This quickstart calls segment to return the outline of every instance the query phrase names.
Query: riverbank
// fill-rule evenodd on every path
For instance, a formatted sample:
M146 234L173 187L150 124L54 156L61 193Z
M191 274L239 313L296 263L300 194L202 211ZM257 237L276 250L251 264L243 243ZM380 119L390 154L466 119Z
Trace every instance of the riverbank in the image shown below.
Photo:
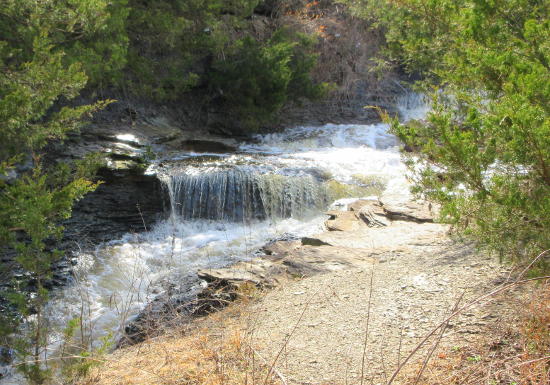
M263 257L224 269L204 270L198 274L220 293L229 286L239 299L225 310L177 327L173 324L157 337L115 352L84 382L91 384L216 383L285 383L290 384L387 383L393 372L431 331L456 309L510 281L511 271L494 259L475 250L474 245L451 240L446 226L432 222L429 204L389 201L357 201L341 211L330 212L326 225L329 231L297 241L281 241L265 246ZM487 347L493 357L519 351L517 324L524 315L517 311L529 301L529 292L515 287L513 296L500 296L464 311L435 333L435 337L419 349L407 370L402 370L404 383L420 369L423 358L432 355L440 369L446 364L459 365L444 375L453 376L455 371L492 358L477 354ZM514 376L514 370L505 375Z

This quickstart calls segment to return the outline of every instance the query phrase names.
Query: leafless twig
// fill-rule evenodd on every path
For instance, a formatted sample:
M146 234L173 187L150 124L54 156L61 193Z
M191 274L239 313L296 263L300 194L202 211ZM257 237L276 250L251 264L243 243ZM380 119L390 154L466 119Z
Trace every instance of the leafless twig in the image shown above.
M520 280L498 288L486 294L480 296L469 302L465 305L455 311L451 314L422 339L394 372L387 384L387 385L391 385L401 370L420 349L433 335L451 319L464 311L497 294L512 288L520 284L530 282L550 279L550 276L542 276L542 277Z
M439 344L440 343L449 324L449 320L447 320L441 328L441 332L427 355L424 360L421 368L418 373L416 379L415 377L414 385L418 383L431 357ZM464 293L462 293L451 310L451 314L457 310L458 306L464 295Z
M279 378L283 384L283 385L287 385L288 384L285 377L284 376L280 371L275 368L273 368L273 373L275 373ZM266 365L268 364L267 360L257 351L251 346L249 346L249 347L253 353L253 355L255 355L259 357Z
M280 356L286 347L290 339L297 329L305 313L314 297L316 296L319 290L317 290L309 299L306 303L298 319L290 333L286 337L282 347L279 350L272 363L264 380L264 385L266 385L270 375L273 371L276 364Z
M374 274L374 262L373 260L370 278L369 289L369 295L367 311L367 316L365 330L365 336L363 346L362 358L361 371L361 378L360 383L363 385L364 377L364 373L366 357L366 353L368 342L369 326L370 318L370 314L372 299L373 286Z

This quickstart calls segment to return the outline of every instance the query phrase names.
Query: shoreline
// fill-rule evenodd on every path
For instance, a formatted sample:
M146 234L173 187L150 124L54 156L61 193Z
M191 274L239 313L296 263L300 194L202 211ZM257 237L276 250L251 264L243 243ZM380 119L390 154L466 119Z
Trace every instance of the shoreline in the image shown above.
M176 317L139 343L117 349L98 370L94 370L83 384L115 384L124 379L124 384L178 383L178 378L189 378L189 383L211 383L318 384L360 384L365 378L374 383L384 383L400 363L430 331L459 303L466 303L480 294L492 290L508 278L510 270L493 258L476 250L473 244L449 239L447 226L433 222L430 205L426 202L386 201L359 200L350 204L346 211L331 211L325 224L328 230L316 235L292 241L277 241L265 246L261 257L220 269L205 269L197 274L208 283L201 297L203 311L199 317ZM502 322L512 325L518 318L518 305L511 306L511 298L504 296L484 307L479 307L459 315L446 326L444 341L438 347L435 364L443 366L451 356L469 364L477 359L472 347L489 348L503 331ZM434 345L430 343L416 353L421 360L402 372L403 378L410 378ZM528 292L517 288L514 292L518 303ZM219 364L225 368L219 373Z

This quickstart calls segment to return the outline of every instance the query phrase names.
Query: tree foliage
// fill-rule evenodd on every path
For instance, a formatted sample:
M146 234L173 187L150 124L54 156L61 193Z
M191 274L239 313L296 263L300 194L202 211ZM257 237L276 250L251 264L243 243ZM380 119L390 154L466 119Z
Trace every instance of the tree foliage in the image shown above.
M87 78L85 96L120 95L128 99L140 98L157 103L179 102L191 91L203 98L205 103L213 99L202 91L208 88L212 72L218 71L211 64L230 59L239 60L238 55L232 54L244 39L254 40L257 45L270 44L253 36L251 17L259 0L89 0L40 1L36 0L6 0L0 6L0 34L12 49L10 59L21 62L33 60L35 39L46 32L52 54L61 54L61 64L79 66ZM308 64L314 57L305 58L306 52L311 55L311 44L300 44L293 49L296 55L298 46L304 48L302 64L308 62L307 72L314 66ZM303 77L302 85L309 89L313 86L311 79ZM260 65L270 65L266 62L256 61ZM289 100L293 91L289 89Z
M403 142L418 150L410 161L416 184L416 190L443 204L442 218L503 255L513 258L550 248L550 121L550 23L549 18L550 4L549 0L435 0L429 1L405 0L401 1L351 1L358 11L373 16L386 33L389 49L386 57L424 74L426 80L422 85L424 90L432 91L433 111L424 122L401 125L394 121L393 129Z
M300 34L294 34L282 29L275 32L271 38L263 44L258 42L249 36L237 41L228 51L227 57L214 62L212 71L210 75L209 84L213 94L219 98L228 110L237 113L249 128L257 128L260 124L273 117L274 113L290 100L297 101L301 98L315 99L321 97L325 90L326 84L314 84L309 74L316 63L316 58L311 51L314 42L310 37Z
M13 47L11 60L30 61L35 53L35 43L38 37L46 34L52 53L61 53L64 65L79 64L85 72L91 86L98 87L111 85L119 79L126 64L128 44L128 38L126 34L126 22L129 11L126 0L67 0L63 1L43 0L4 0L0 6L0 36Z
M24 320L33 338L17 345L17 352L23 363L19 368L32 382L42 383L46 376L39 363L46 336L43 329L42 310L49 296L44 286L52 274L52 264L61 258L62 254L47 244L61 237L63 228L59 223L69 217L74 202L97 186L89 180L98 162L90 157L72 165L60 164L52 168L45 168L41 161L41 151L49 141L64 139L68 132L77 128L85 116L104 106L107 102L75 107L68 106L61 102L75 98L86 84L87 78L80 63L68 59L58 36L59 31L80 7L70 2L63 8L58 3L52 13L53 1L7 1L0 4L0 30L7 31L11 25L17 33L2 35L7 37L0 41L0 135L2 139L0 150L0 240L2 253L9 249L15 252L14 264L6 267L23 269L27 280L14 282L14 290L3 294L17 310L20 316L12 317L3 310L0 331L2 342L12 337ZM34 295L20 289L25 285L34 288Z
M127 29L130 40L127 81L130 92L161 102L176 100L205 81L209 58L218 55L231 40L231 36L236 29L243 29L246 25L246 20L253 11L259 0L237 0L233 1L211 0L194 0L158 1L130 0L130 13L127 23Z

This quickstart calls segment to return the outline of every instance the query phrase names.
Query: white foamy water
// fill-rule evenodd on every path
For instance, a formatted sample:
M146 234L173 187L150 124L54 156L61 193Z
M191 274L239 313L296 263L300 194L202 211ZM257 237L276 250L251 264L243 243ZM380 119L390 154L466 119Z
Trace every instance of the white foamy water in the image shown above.
M251 224L226 223L201 220L186 221L168 220L157 224L151 231L139 234L129 234L122 239L100 247L94 255L82 254L76 271L77 283L65 289L51 302L48 310L55 324L61 327L69 320L83 313L93 328L95 337L112 332L115 338L120 336L126 323L157 295L178 286L178 284L186 280L194 283L189 288L191 292L200 288L192 277L198 269L222 267L237 261L249 259L268 240L291 234L298 236L304 236L320 230L322 226L323 217L319 216L306 221L300 221L291 218L275 222L269 221Z
M139 234L129 234L117 241L101 246L92 254L81 254L76 269L77 283L58 291L47 308L52 320L53 335L52 348L57 345L61 331L71 319L83 315L87 326L95 338L112 332L116 338L121 335L125 324L156 296L173 288L186 287L191 292L200 289L200 283L194 278L197 270L201 268L226 266L237 261L252 258L255 251L269 240L288 235L299 237L319 232L325 218L320 211L318 216L302 219L294 218L253 221L248 224L196 219L183 220L174 215L170 219L157 224L150 231ZM212 160L205 160L190 153L178 154L176 158L184 160L197 159L191 167L185 166L187 175L200 175L221 168L241 167L239 173L246 172L248 164L257 173L272 173L284 170L283 174L300 177L302 170L316 170L331 179L344 183L357 183L358 176L382 178L386 183L385 192L407 196L409 191L405 167L400 158L397 139L389 133L387 124L379 123L369 125L345 124L341 125L329 124L319 127L295 127L280 133L258 136L254 143L242 143L237 154L218 155ZM411 94L398 102L401 120L420 119L425 116L429 108L418 95ZM344 206L353 199L341 199L337 206Z
M388 132L389 126L383 122L369 125L345 124L329 124L319 127L298 127L285 130L284 132L257 136L257 143L240 145L241 151L266 154L266 158L275 158L277 162L296 168L315 167L326 171L337 181L347 183L353 183L357 176L369 176L384 177L387 181L386 192L408 196L409 190L409 185L406 178L406 168L402 161L398 148L399 143L396 137ZM402 121L424 119L430 109L423 96L413 93L402 97L398 101L398 111Z

